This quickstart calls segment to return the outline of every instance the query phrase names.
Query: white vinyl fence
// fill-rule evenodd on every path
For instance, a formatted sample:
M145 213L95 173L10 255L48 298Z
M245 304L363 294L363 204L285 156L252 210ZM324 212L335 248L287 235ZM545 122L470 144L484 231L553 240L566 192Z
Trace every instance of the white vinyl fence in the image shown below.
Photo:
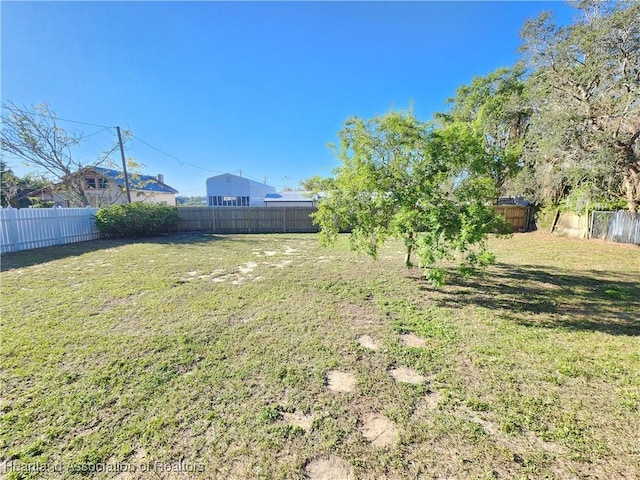
M33 208L16 209L9 207L0 209L0 253L13 252L55 245L98 239L99 234L95 224L95 218L96 208Z

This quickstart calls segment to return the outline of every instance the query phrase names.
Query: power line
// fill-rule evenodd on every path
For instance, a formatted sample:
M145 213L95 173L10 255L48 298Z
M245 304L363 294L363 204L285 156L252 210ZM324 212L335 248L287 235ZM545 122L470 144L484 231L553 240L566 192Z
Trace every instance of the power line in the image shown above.
M99 134L108 130L111 130L112 127L104 127L106 128L102 128L102 129L90 134L84 135L77 140L80 141L81 141L93 136Z
M83 140L90 137L101 133L107 130L114 130L118 127L98 124L94 123L62 118L55 115L48 115L36 112L37 111L29 111L14 107L2 105L1 108L14 113L30 114L46 118L82 125L97 127L101 129L95 132L80 137L79 140ZM224 172L203 167L190 162L185 161L147 142L128 131L130 137L135 139L150 148L157 151L162 154L177 161L180 166L188 165L194 168L213 173L222 174L231 172ZM239 172L241 176L259 182L261 182L253 177L240 170Z
M130 133L131 138L134 138L148 147L153 149L164 155L177 161L180 166L188 165L194 168L214 173L224 173L224 172L213 170L185 161L154 146L145 141L138 137Z
M59 117L55 115L47 115L39 113L34 111L30 111L22 110L18 108L14 108L3 105L2 104L1 108L8 110L14 113L18 112L23 114L25 113L47 118L53 118L54 120L58 120L72 123L84 125L97 127L105 129L112 129L116 127L80 121L67 119Z

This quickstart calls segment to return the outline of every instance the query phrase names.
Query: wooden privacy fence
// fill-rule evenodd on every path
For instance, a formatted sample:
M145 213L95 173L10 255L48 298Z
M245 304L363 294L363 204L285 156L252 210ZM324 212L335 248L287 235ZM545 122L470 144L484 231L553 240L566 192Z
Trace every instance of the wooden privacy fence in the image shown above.
M313 223L309 215L317 211L317 207L179 207L179 216L178 231L197 231L209 233L315 233L319 231L319 227ZM512 224L515 231L527 231L530 219L530 209L519 205L499 205L494 207L497 213L503 216L506 222Z
M528 231L531 219L531 208L519 205L494 205L495 212L503 217L505 222L512 225L514 232L519 232Z
M552 232L568 236L583 238L588 238L589 234L589 218L588 214L580 214L568 212L563 212L561 213L557 213L554 219L551 229Z
M96 208L52 208L16 209L10 207L0 209L0 253L11 252L49 246L98 239L99 235L95 222Z
M0 210L0 253L4 253L62 244L98 239L99 235L95 222L96 208L15 209L5 208ZM319 227L313 224L310 215L318 210L314 207L179 207L178 231L186 232L195 231L211 233L314 233L319 231ZM557 216L553 229L566 234L592 238L600 238L620 242L640 244L640 214L631 214L627 212L593 212L589 223L585 218L564 214ZM494 207L517 232L527 230L531 220L531 209L516 205L499 205Z
M209 233L314 233L319 231L319 227L313 224L310 215L318 210L314 207L181 207L177 209L179 213L178 232L197 231Z

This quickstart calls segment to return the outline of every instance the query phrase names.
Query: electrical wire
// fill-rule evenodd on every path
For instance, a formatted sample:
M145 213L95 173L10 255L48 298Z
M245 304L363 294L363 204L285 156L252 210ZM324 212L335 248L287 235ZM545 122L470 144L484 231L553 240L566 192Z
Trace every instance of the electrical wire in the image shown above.
M50 118L57 120L78 124L97 127L105 129L111 129L116 127L86 122L79 121L62 118L54 115L47 115L43 114L33 111L28 111L17 108L10 107L2 104L1 108L8 110L12 112L26 113L36 115L41 117Z
M84 135L82 137L78 138L78 141L81 141L93 136L99 134L108 130L112 130L112 127L104 127L106 128L102 128L102 129L90 134Z
M1 108L14 113L26 113L47 118L53 118L57 120L82 125L91 126L101 128L101 130L80 137L79 140L83 140L90 137L101 133L105 131L115 129L116 127L81 121L68 119L44 114L33 111L27 111L19 108L2 105ZM162 154L177 161L180 166L188 165L194 168L213 173L221 174L228 173L203 167L183 160L154 146L129 132L131 137L150 148L157 151ZM260 181L245 173L242 175L242 170L238 170L239 174L244 177L257 182L261 182ZM285 186L277 186L279 187L286 188L286 184Z
M222 174L223 172L209 169L183 160L156 147L136 136L130 133L131 138L133 138L150 148L157 151L162 154L177 161L180 166L188 165L188 166L209 172Z

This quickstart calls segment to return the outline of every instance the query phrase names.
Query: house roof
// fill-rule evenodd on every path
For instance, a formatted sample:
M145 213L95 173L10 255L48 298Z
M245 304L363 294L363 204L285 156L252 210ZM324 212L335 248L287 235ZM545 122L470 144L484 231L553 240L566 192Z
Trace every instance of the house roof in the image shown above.
M223 180L228 181L232 180L235 182L242 182L246 184L251 185L262 187L267 187L275 191L275 188L267 184L244 177L229 173L222 174L207 178L206 182L207 186Z
M318 199L319 195L315 195L311 192L305 191L284 191L277 193L270 193L266 194L264 200L270 202L314 202Z
M129 183L129 188L134 190L155 192L162 193L179 193L176 189L158 181L157 177L134 173L128 173ZM125 187L123 172L102 167L92 166L85 169L86 170L92 170L120 186Z

